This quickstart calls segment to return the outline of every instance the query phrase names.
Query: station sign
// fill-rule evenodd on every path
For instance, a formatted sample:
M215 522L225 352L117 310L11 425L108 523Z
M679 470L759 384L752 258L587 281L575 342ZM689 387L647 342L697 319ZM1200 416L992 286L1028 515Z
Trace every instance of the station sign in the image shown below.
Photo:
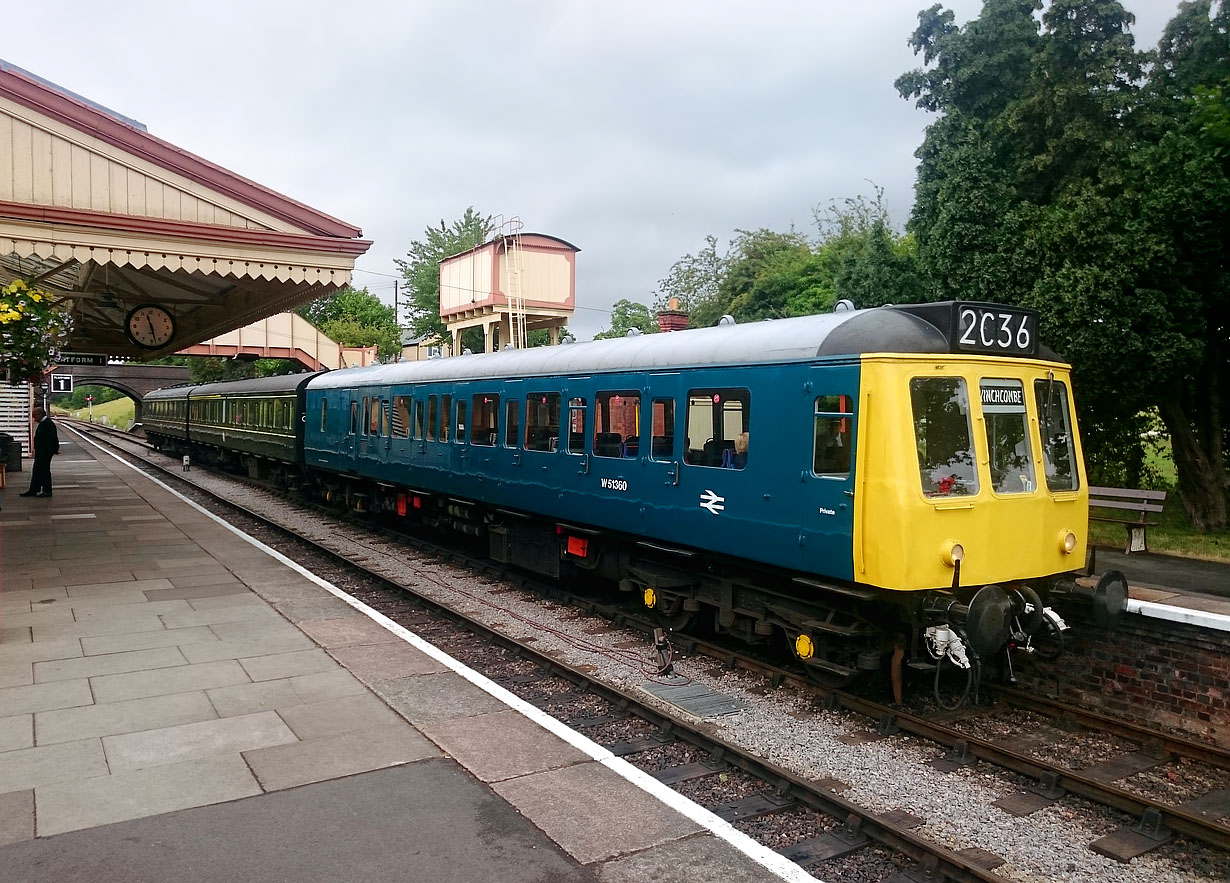
M73 375L69 374L57 374L53 373L51 376L51 393L69 393L73 392Z
M106 365L108 361L107 355L101 354L62 352L57 355L55 360L58 365L65 366L77 365L94 366L99 366Z

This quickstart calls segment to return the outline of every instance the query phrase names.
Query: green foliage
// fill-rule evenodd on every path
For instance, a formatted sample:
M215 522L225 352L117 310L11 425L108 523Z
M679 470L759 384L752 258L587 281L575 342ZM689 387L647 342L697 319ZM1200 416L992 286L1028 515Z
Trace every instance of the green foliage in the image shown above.
M1230 387L1228 295L1225 234L1230 217L1227 154L1230 114L1224 102L1230 43L1227 4L1198 0L1182 4L1155 54L1136 52L1130 28L1134 18L1115 0L1052 0L1038 23L1036 0L985 0L980 17L960 28L938 4L922 12L911 42L927 67L903 75L896 84L901 95L938 114L920 148L916 203L910 222L927 299L984 299L1032 306L1041 312L1043 339L1071 361L1090 463L1095 474L1146 481L1140 414L1155 406L1174 443L1180 497L1195 527L1226 525L1225 430L1220 421L1224 390Z
M377 346L379 359L388 363L401 356L401 332L397 325L394 307L383 303L378 297L369 293L366 288L356 289L346 286L332 294L300 307L296 311L332 340L344 346L353 347Z
M610 328L594 335L594 339L623 338L631 328L637 328L643 333L656 333L660 330L648 307L640 303L625 299L621 299L614 304L612 311Z
M208 357L191 357L188 364L191 383L204 383L248 379L259 377L278 376L299 373L305 370L303 365L296 360L278 359L243 359Z
M461 218L449 225L442 219L437 227L426 227L423 239L412 241L407 253L408 260L395 260L405 280L408 300L408 325L412 335L423 338L426 343L437 345L450 343L446 327L440 316L439 291L439 263L444 259L486 242L494 230L492 217L479 215L472 206L467 208ZM481 332L476 346L463 334L463 343L478 353L482 350Z
M676 298L695 328L715 324L725 313L742 322L828 312L839 299L850 299L860 306L919 301L924 294L917 268L914 238L895 234L878 187L874 200L858 197L812 210L819 233L814 240L794 230L783 234L768 230L738 230L724 255L718 253L716 237L708 236L701 252L681 258L660 283L655 309L665 309L671 297Z
M127 397L124 393L109 387L89 384L75 386L73 393L57 396L52 396L51 400L56 406L65 410L76 410L88 406L87 397L93 396L93 404L97 405Z

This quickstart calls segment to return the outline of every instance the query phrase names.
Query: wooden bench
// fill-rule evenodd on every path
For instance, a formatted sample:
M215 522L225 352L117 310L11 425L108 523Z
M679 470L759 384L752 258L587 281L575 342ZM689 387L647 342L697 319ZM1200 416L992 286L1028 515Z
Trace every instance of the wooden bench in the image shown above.
M1146 527L1157 525L1156 521L1148 520L1149 514L1162 513L1166 491L1142 490L1090 486L1089 491L1090 520L1124 524L1127 532L1126 554L1147 551ZM1094 514L1092 510L1115 510L1115 514ZM1121 517L1124 512L1137 512L1136 518Z

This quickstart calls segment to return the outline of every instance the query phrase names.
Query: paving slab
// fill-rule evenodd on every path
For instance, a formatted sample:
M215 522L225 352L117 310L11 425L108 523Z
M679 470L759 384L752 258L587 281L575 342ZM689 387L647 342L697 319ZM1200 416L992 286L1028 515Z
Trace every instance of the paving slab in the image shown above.
M198 586L178 587L144 592L145 597L151 601L180 599L187 600L194 600L207 598L250 594L250 590L242 583L232 582L211 581Z
M436 721L506 711L506 705L452 671L374 682L370 688L408 720L417 725Z
M120 673L158 669L187 664L187 660L176 646L120 652L69 659L37 662L32 665L34 677L37 683L46 683Z
M321 649L309 649L276 654L250 657L237 660L253 681L271 680L336 670L337 663Z
M447 667L406 643L396 640L389 643L336 648L330 651L332 656L360 679L369 683L396 678L447 671Z
M266 791L273 791L355 774L439 756L439 749L411 727L403 723L318 739L243 752L243 757Z
M335 619L353 610L348 604L326 593L322 594L318 588L316 597L308 597L298 600L281 600L272 602L280 613L293 623Z
M83 656L81 641L74 637L35 641L6 640L0 644L0 663L30 662L77 657ZM26 635L32 634L27 628Z
M218 714L223 717L320 701L365 693L367 689L347 672L340 669L334 671L277 680L211 689L207 693Z
M259 656L315 649L313 642L306 636L292 629L277 631L265 637L234 640L218 640L217 635L213 634L214 641L201 642L181 647L181 651L189 662L199 663L230 659L242 659Z
M252 796L262 792L242 758L232 755L122 772L96 778L35 787L38 843L56 834ZM97 863L86 856L78 855L78 867L97 868ZM0 851L9 868L14 868L10 854ZM215 843L214 848L222 852L230 851L230 846Z
M367 692L350 696L310 703L288 706L279 709L279 715L300 740L318 739L350 732L381 727L391 727L403 723L402 719L377 697Z
M33 747L34 743L33 714L28 713L2 717L0 717L0 752L4 752Z
M34 684L34 677L33 664L26 662L8 662L0 664L0 688Z
M48 783L71 782L107 775L108 770L106 760L100 739L84 739L76 741L46 746L39 746L0 753L0 793L35 787Z
M351 615L335 619L304 622L300 628L315 641L327 649L360 645L388 643L392 637L389 631L369 618L353 611Z
M541 771L590 761L588 756L542 728L518 712L512 710L457 719L444 720L422 725L421 731L483 782L494 782Z
M220 642L218 637L207 625L181 629L166 629L126 634L83 637L79 643L85 655L97 655L129 651ZM185 657L191 662L207 661Z
M0 716L8 716L60 708L66 708L91 704L94 700L87 679L0 688Z
M602 883L731 883L735 881L775 881L779 878L725 842L707 833L692 836L653 847L634 854L610 860L594 867L597 876Z
M0 846L33 839L35 822L34 809L34 792L32 788L0 794Z
M497 782L493 789L530 819L567 852L583 863L591 863L653 847L697 833L702 830L698 825L595 761ZM602 813L602 824L594 825L594 794L601 794L603 805L620 808L618 812Z
M249 682L249 678L235 660L225 660L216 662L182 666L151 671L100 676L90 680L94 701L101 703L200 690Z
M148 768L209 757L231 755L253 749L296 742L297 738L277 713L269 711L235 717L214 719L133 733L124 733L103 738L103 745L111 771Z
M40 745L135 732L212 719L219 717L205 693L198 691L84 706L77 708L38 712L34 716L34 728ZM6 719L0 718L0 725Z

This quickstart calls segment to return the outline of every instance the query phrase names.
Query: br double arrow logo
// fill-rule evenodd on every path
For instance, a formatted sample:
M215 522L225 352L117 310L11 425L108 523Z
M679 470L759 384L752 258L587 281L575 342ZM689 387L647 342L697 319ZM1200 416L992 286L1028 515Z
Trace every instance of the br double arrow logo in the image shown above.
M724 509L724 497L718 495L711 490L707 489L700 497L699 505L716 515Z

